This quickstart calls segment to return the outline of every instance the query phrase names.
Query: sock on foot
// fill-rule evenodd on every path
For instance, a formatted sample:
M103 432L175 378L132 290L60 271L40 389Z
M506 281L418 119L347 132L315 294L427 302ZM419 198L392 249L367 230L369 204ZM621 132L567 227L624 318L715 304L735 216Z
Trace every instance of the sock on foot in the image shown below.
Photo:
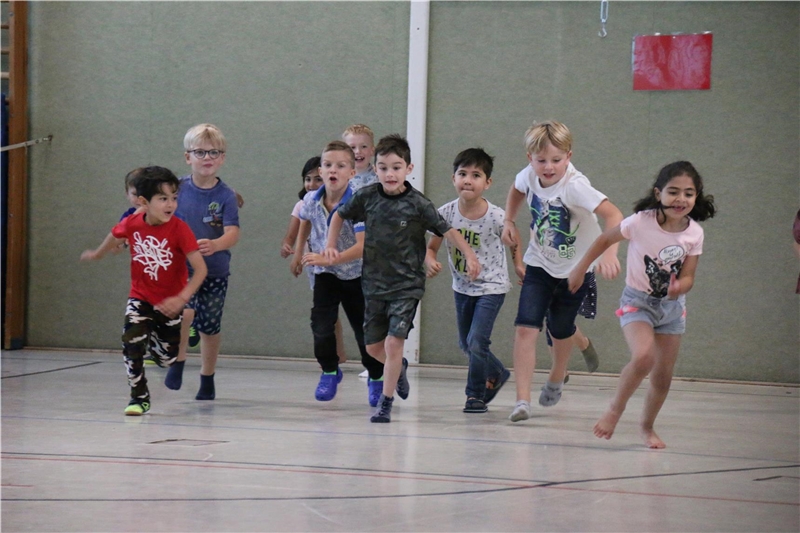
M214 374L207 376L200 374L201 382L200 388L196 396L196 400L215 400Z
M542 388L538 403L542 406L547 407L556 405L560 400L563 388L563 382L558 383L554 383L547 381Z
M166 387L172 390L179 390L182 385L182 377L185 361L175 361L168 369L164 382Z

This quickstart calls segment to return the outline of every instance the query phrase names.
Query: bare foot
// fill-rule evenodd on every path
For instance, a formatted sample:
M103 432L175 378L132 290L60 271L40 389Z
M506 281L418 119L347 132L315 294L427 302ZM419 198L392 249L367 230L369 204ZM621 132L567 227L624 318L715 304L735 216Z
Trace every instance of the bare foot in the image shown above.
M621 413L616 413L609 410L598 420L593 429L593 432L596 437L601 438L610 439L621 416Z
M653 429L646 429L642 428L640 431L646 446L651 449L662 449L666 447L665 443L660 439Z

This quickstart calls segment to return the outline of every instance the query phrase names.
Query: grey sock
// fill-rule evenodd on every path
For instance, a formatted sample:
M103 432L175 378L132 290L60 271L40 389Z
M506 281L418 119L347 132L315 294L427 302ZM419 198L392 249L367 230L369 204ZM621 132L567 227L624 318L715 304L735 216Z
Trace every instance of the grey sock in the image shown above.
M563 388L563 382L555 383L547 381L543 387L542 387L539 399L539 404L542 406L547 407L556 405L559 401L561 397Z

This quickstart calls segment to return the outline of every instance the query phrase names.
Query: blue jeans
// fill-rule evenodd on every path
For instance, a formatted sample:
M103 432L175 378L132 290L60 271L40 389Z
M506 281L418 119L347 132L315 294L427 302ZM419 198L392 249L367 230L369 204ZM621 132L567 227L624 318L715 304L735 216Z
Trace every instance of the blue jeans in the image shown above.
M478 296L470 296L455 292L455 304L459 337L459 345L461 349L469 359L469 368L467 384L465 391L468 398L484 399L487 378L499 378L505 368L501 361L490 351L491 335L496 318L504 302L505 294L497 294Z

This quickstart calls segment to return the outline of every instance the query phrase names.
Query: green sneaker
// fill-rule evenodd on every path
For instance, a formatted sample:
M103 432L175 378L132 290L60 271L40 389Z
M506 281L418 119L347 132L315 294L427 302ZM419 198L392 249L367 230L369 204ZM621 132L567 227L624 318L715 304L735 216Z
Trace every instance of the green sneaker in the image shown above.
M131 399L127 407L125 408L124 413L127 416L140 416L144 414L150 410L150 400L141 400Z
M195 347L199 344L200 340L200 337L194 326L190 326L189 335L189 346L191 347Z

